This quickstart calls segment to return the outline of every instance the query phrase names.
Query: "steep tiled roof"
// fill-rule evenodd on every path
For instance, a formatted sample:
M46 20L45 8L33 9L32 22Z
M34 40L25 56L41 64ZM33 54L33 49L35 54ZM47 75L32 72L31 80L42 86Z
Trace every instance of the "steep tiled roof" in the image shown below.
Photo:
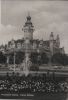
M19 39L14 42L16 43L21 43L21 45L24 41L24 38L23 40L21 39Z

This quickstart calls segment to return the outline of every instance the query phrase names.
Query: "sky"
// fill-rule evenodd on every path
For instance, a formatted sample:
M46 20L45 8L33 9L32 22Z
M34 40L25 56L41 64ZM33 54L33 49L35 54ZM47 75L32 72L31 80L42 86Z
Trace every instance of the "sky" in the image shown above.
M1 16L0 33L0 44L4 44L11 40L12 38L15 39L23 38L24 35L22 30L23 26L26 21L26 18L29 12L32 19L33 24L35 29L34 34L34 38L39 39L48 40L51 32L53 32L54 36L55 39L56 37L56 35L59 34L60 38L61 45L60 46L65 48L65 52L68 53L68 1L58 1L60 0L53 1L49 0L51 1L39 0L33 0L35 1L31 0L2 0L1 3Z
M1 23L1 0L0 1L0 25Z

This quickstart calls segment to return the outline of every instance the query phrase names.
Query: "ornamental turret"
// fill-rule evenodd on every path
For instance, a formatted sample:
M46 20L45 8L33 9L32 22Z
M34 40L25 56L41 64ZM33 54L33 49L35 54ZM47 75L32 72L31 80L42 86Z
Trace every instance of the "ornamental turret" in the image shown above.
M50 41L53 41L54 39L53 31L52 33L51 31L50 37Z
M60 46L60 39L58 34L56 40L57 45L58 49Z

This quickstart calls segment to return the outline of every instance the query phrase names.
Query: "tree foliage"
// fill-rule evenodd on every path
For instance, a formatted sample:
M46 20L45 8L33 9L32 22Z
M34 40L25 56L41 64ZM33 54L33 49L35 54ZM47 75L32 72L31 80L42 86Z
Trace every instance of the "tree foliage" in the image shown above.
M0 64L2 64L6 63L6 57L1 51L0 53Z
M32 63L36 64L40 64L38 65L43 64L47 64L49 59L48 58L46 54L44 53L32 53L31 55L31 59Z
M42 53L41 56L41 60L42 64L47 64L49 60L49 58L48 58L46 53Z
M46 53L41 53L33 52L32 54L31 52L30 59L33 64L35 64L39 65L43 64L47 64L49 62L49 58L48 58ZM68 65L68 56L65 54L57 53L53 55L51 59L52 63L54 64L65 65L63 66ZM15 53L15 63L18 64L22 63L24 59L25 55L25 53L23 52L19 52L21 51ZM7 59L6 60L7 56L1 52L0 53L0 64L5 64ZM9 63L12 64L14 63L14 53L11 53L10 56Z
M52 58L52 63L57 64L64 65L68 65L68 56L65 54L57 53L53 55Z
M18 52L16 53L15 54L15 63L18 64L22 63L25 55L23 52ZM10 56L10 58L9 63L12 64L14 63L14 54L13 52Z

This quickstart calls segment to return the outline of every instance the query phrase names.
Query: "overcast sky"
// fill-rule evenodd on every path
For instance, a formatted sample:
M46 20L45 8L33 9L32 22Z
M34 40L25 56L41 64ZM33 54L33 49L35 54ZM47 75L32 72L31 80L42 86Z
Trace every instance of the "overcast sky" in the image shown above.
M31 1L23 0L2 0L1 5L1 22L0 29L1 27L0 38L0 44L5 43L6 43L13 38L15 39L22 38L23 38L23 35L22 28L26 20L26 17L28 14L29 11L32 18L32 21L35 28L34 37L35 38L43 39L44 40L48 40L49 38L50 33L53 32L54 32L55 37L56 39L56 35L59 34L61 43L61 47L64 46L65 48L66 53L68 53L68 1L46 1L42 0L44 1L39 0L35 1L29 0Z

